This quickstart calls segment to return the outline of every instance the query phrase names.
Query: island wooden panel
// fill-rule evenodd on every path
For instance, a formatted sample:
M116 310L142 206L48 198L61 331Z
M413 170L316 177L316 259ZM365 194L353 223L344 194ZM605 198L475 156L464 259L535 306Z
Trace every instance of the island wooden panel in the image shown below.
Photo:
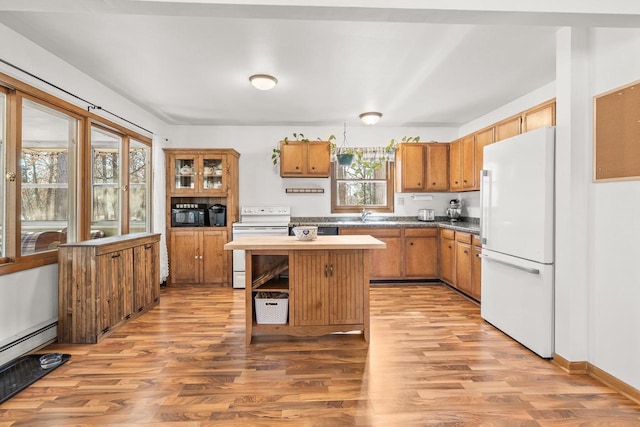
M609 180L640 179L640 81L632 84L598 96L594 100L595 125L594 136L594 181Z
M58 341L62 343L96 343L128 320L147 310L159 302L159 234L139 233L60 245L58 251L59 296L58 301Z

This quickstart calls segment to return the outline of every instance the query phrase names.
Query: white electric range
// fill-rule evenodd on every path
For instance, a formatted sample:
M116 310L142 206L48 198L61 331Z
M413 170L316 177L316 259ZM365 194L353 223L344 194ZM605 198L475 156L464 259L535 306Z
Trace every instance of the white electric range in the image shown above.
M232 239L249 236L287 236L289 232L289 225L291 217L290 206L243 206L240 210L240 221L232 224ZM233 250L233 288L245 288L245 251L241 250Z

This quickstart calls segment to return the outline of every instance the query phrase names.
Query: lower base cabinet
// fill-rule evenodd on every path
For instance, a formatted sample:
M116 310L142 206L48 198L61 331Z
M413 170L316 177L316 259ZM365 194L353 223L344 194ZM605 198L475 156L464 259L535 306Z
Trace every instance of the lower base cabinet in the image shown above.
M230 284L230 253L224 250L224 244L228 242L226 229L218 230L214 229L203 230L170 230L170 284Z
M297 326L318 326L359 324L363 322L364 287L363 282L363 256L362 251L344 251L303 251L295 252L293 256L293 264L290 268L293 280L295 300L294 304L293 324Z
M339 231L341 235L370 235L386 243L386 249L370 251L370 279L379 280L391 279L395 280L407 278L416 279L437 279L439 259L438 250L438 229L434 227L418 227L414 228L406 227L340 227Z
M440 229L440 276L441 280L478 301L481 299L481 258L478 256L481 252L481 245L478 237L469 233L445 229Z
M139 233L65 244L58 246L58 273L59 277L58 320L57 330L59 343L96 343L128 320L151 308L158 303L160 282L159 273L159 234Z

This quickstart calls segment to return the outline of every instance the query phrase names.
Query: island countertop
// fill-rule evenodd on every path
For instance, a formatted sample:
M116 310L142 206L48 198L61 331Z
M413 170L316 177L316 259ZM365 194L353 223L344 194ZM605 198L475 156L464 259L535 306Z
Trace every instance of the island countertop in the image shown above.
M361 249L385 249L387 244L369 235L320 235L316 240L308 241L299 240L294 236L267 236L241 237L225 244L223 249L230 250L338 250Z

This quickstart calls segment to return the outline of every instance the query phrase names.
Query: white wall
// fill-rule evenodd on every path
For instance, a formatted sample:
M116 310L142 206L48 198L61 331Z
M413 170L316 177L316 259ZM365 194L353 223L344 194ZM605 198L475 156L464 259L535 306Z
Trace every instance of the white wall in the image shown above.
M316 127L298 128L274 126L257 127L223 126L182 126L174 128L170 147L209 148L235 148L240 154L240 178L239 201L241 205L257 204L274 205L283 204L292 206L292 216L331 216L330 178L280 178L279 173L279 165L273 166L271 159L272 149L277 147L279 141L286 137L292 138L292 132L304 134L309 139L321 138L325 140L332 134L336 136L336 143L341 146L343 139L343 125L339 124L334 127ZM386 146L392 138L399 140L406 136L420 136L422 141L437 141L448 142L456 139L457 129L441 127L431 128L406 128L377 126L367 127L363 126L347 127L347 141L350 146ZM458 194L440 193L433 193L434 199L430 201L414 201L410 199L411 193L396 194L394 216L415 216L419 208L432 208L436 210L436 215L444 215L449 200ZM326 191L322 194L301 195L285 193L285 188L322 188Z
M640 359L640 269L638 265L640 254L638 247L640 240L640 180L620 182L589 183L589 215L591 220L589 238L589 245L591 254L589 276L589 361L595 365L640 390L640 369L638 363ZM591 89L594 96L640 79L640 29L596 29L591 32ZM591 141L587 141L584 146L588 156L592 158Z
M103 107L159 135L168 135L169 127L146 111L133 104L116 93L4 26L0 24L0 48L2 59L53 83L66 90ZM30 333L44 324L56 321L58 292L57 285L57 264L0 276L0 346ZM86 108L85 104L5 64L0 63L0 72L6 74L81 107ZM42 336L31 341L31 345L41 345L51 338L52 329ZM0 355L0 364L6 362L5 358L14 355L10 350ZM121 125L143 134L147 133L122 121ZM119 120L103 112L104 117L115 122ZM34 347L21 349L22 353L30 351ZM160 191L164 194L164 186Z

